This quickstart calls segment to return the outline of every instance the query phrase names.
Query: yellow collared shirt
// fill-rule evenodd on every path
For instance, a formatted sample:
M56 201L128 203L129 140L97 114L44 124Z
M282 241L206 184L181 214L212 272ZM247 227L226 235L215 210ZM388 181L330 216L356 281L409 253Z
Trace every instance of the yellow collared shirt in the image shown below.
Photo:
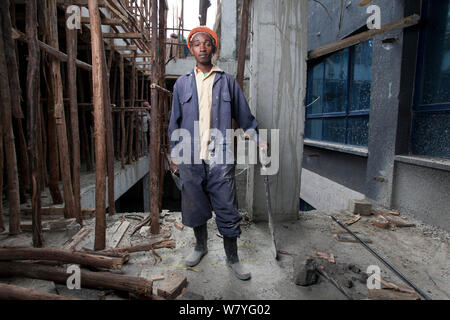
M199 105L199 127L200 149L200 159L205 160L209 160L208 145L210 136L211 120L212 98L212 91L216 72L223 72L220 68L214 65L213 65L212 69L206 75L200 70L196 66L195 71L197 90Z

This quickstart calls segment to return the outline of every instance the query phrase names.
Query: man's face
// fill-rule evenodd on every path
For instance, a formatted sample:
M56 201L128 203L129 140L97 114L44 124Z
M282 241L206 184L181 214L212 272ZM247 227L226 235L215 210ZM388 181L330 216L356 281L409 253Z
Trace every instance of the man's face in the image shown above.
M203 64L209 64L215 52L215 48L211 39L208 35L204 34L197 34L192 40L191 51L195 58L198 63Z

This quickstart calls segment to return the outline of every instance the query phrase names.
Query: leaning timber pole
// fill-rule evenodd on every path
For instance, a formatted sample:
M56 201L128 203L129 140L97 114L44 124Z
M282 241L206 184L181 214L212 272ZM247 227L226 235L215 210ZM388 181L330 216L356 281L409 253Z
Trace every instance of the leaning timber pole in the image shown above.
M93 92L95 147L96 169L96 217L94 250L105 250L106 240L106 192L105 188L106 180L106 169L105 165L106 161L105 126L104 104L103 101L104 96L103 89L103 68L102 37L98 4L98 0L88 0L88 4L90 20L91 32L92 60L93 71L92 74Z
M6 164L6 169L8 188L9 212L9 232L12 236L20 233L20 210L19 187L18 173L16 153L12 123L12 115L10 91L6 59L5 55L3 37L0 37L0 96L2 103L2 108L0 114L2 125L2 135ZM0 35L3 35L3 29L0 22Z
M70 155L67 136L67 130L65 116L61 70L61 61L54 57L51 57L50 62L50 81L53 98L54 112L54 116L56 123L56 127L58 150L59 157L61 168L61 174L66 212L69 218L75 217L75 205L72 184L72 177L70 165ZM58 26L57 17L57 6L56 1L48 1L48 22L47 27L49 39L49 45L53 47L54 49L59 50Z
M149 173L150 177L149 182L149 199L151 223L151 234L158 234L160 230L159 216L160 212L159 203L160 183L159 166L160 160L159 139L160 135L158 123L159 118L158 93L156 88L151 88L151 107L150 137L149 156ZM152 42L152 72L151 83L156 84L158 77L157 71L158 67L157 63L158 35L157 25L158 17L158 7L157 0L152 0L151 3L152 34L151 38ZM160 56L160 60L165 58Z
M39 179L39 158L37 138L39 103L39 82L40 52L38 44L37 31L37 9L36 0L28 0L26 7L26 31L28 46L27 81L26 94L27 102L28 120L27 124L28 128L28 148L31 173L32 201L32 221L33 247L42 247L42 242L41 217L40 212L41 202L40 198L41 194Z
M243 0L242 7L242 21L240 38L240 42L238 56L238 62L236 79L240 87L243 89L244 79L245 62L247 45L248 35L249 10L250 0Z
M73 160L72 172L74 200L75 217L80 225L82 225L81 208L80 181L80 139L79 128L78 111L77 88L76 84L77 78L76 62L77 54L77 33L76 29L69 29L66 25L66 49L68 58L67 65L67 78L70 112L71 135ZM70 16L66 13L66 19Z

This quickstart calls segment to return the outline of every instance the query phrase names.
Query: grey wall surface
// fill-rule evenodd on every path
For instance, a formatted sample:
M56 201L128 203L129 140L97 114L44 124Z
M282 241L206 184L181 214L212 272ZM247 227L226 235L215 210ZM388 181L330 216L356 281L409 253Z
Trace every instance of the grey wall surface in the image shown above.
M438 226L450 232L450 172L436 169L429 168L397 162L395 170L395 180L393 196L393 207L401 212L411 213L418 218L427 223Z
M367 6L362 7L358 5L361 1L320 0L321 5L318 1L308 0L308 50L315 49L325 45L339 40L353 33L359 29L366 26L366 21L370 14L366 13ZM402 10L405 0L374 0L369 4L378 5L381 9L381 25L389 23L397 19L398 13Z
M305 146L303 154L303 168L309 170L338 183L348 188L361 193L365 193L365 181L367 162L367 158L365 157L334 151L309 146ZM307 183L307 181L302 181L302 183Z
M306 83L307 27L307 0L292 0L282 1L259 0L252 2L252 32L253 36L251 48L251 75L250 84L251 108L258 120L260 129L279 129L279 170L277 174L269 177L272 196L272 209L275 220L288 220L298 216L304 125L304 100ZM267 209L264 182L258 166L249 172L248 185L248 209L255 220L267 220Z

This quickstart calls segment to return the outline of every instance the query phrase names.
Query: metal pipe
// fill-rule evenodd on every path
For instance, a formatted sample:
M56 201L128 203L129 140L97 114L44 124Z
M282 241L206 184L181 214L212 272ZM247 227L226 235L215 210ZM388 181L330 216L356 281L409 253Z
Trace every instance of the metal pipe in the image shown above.
M371 253L378 259L382 262L391 270L396 274L406 283L410 286L419 294L424 298L427 300L432 300L429 296L420 289L417 287L392 265L387 261L384 259L375 251L370 247L346 226L333 216L330 217L336 222L351 235L358 241Z

